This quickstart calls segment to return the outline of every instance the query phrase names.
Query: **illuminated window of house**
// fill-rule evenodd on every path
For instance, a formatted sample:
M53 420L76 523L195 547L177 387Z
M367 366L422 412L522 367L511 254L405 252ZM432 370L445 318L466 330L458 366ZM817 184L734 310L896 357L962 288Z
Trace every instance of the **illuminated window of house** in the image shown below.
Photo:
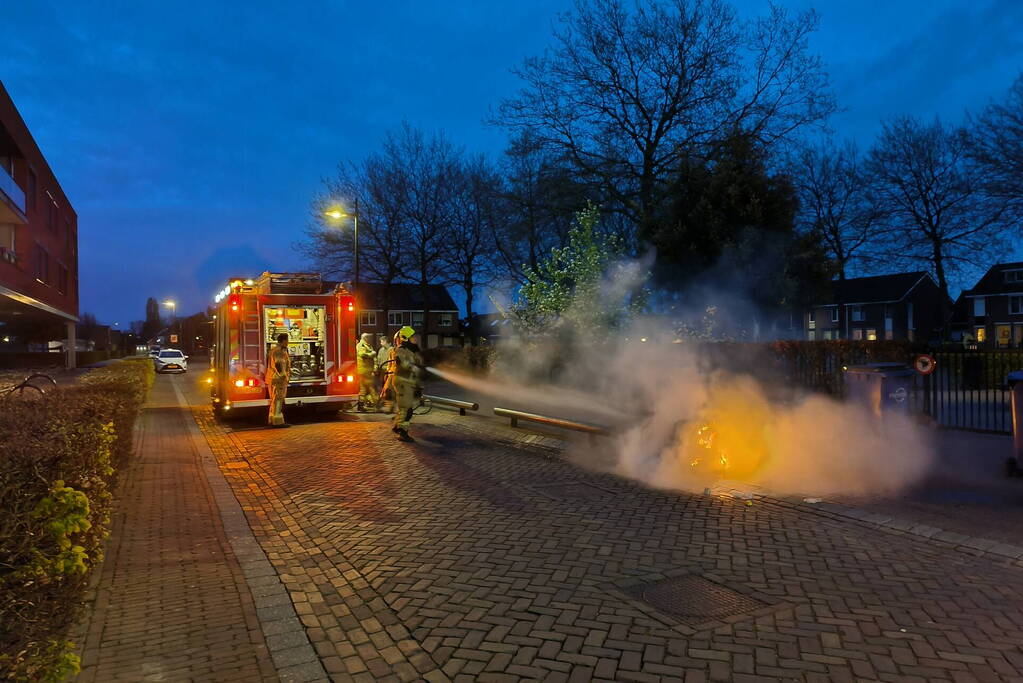
M876 329L871 328L866 330L866 339L869 341L877 341L877 333Z
M975 335L977 342L986 342L986 328L982 326L975 328Z
M999 347L1008 347L1011 342L1011 325L998 325L996 328L996 342Z

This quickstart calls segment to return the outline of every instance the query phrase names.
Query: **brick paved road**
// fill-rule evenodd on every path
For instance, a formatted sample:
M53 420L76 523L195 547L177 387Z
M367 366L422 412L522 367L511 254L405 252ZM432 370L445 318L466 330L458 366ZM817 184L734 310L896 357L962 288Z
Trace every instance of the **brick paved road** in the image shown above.
M81 681L173 681L196 680L275 681L279 679L270 661L252 597L240 567L230 550L218 510L184 424L188 416L179 406L168 379L160 377L141 419L137 452L121 488L111 536L84 630Z
M1023 566L985 556L971 556L936 543L780 505L653 491L611 476L586 472L540 452L499 445L481 433L458 429L458 418L437 411L416 429L417 444L399 444L381 421L345 421L300 425L288 430L229 431L213 423L205 407L194 411L264 550L278 570L324 666L334 679L588 680L1023 680Z

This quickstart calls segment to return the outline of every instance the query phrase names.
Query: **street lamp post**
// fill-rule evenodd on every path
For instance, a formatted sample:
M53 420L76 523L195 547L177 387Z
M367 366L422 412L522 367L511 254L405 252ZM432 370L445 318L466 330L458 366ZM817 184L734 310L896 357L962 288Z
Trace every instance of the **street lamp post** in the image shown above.
M163 301L163 305L168 307L171 311L172 318L171 325L171 330L173 330L176 323L176 302L172 300Z
M354 202L354 210L351 214L347 213L339 207L335 207L326 211L324 215L335 220L340 220L350 216L353 220L354 258L354 272L353 289L356 296L358 298L360 267L359 240L358 220L359 216L358 199L356 198ZM356 332L358 337L360 331L361 317L361 312L356 317Z

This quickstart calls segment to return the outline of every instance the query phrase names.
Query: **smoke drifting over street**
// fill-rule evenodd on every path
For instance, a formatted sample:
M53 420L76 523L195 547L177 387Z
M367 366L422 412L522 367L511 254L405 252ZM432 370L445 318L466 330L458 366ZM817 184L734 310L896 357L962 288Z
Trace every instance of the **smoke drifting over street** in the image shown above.
M776 494L820 495L890 493L918 482L928 471L933 457L928 431L909 418L891 414L879 421L861 406L793 389L777 368L765 368L764 355L746 351L744 344L727 347L680 338L660 320L636 319L628 331L604 336L561 335L556 341L502 340L497 364L487 379L446 372L446 378L494 398L527 403L537 412L610 425L615 435L605 441L580 443L571 454L579 463L606 467L610 460L615 472L659 488L696 491L727 482Z
M614 439L617 472L656 487L694 491L725 481L755 486L776 494L832 495L842 493L889 493L917 482L927 472L932 456L927 433L908 418L889 416L880 422L859 406L840 402L820 395L790 394L784 398L769 396L762 383L751 376L728 370L703 372L695 355L687 363L661 363L658 374L639 378L640 390L650 401L651 414L638 419Z

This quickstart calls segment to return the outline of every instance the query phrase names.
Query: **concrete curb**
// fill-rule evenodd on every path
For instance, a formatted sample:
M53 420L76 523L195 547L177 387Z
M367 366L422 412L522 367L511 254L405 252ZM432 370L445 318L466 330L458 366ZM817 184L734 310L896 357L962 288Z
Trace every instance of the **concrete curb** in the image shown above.
M784 502L792 506L831 516L839 517L936 542L973 555L979 554L992 555L1003 559L1014 560L1023 559L1023 546L1020 546L978 536L971 536L949 531L912 521L864 511L859 509L825 501L813 504L775 499L769 499L778 502Z
M203 470L214 496L231 549L241 568L253 600L270 655L281 681L329 681L328 677L302 623L295 610L290 595L250 529L244 513L233 492L221 471L214 455L193 417L191 407L176 382L171 382L179 404L186 413L184 417L189 436L201 460Z

